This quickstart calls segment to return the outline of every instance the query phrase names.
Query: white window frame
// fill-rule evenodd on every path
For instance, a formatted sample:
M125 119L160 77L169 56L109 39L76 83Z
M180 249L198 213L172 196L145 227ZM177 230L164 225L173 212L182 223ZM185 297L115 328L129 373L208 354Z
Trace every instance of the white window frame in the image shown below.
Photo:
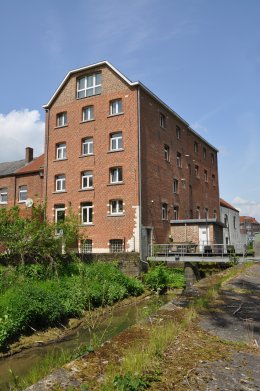
M63 212L64 214L64 219L61 221L63 222L65 218L66 213L66 209L65 206L63 207L54 207L54 215L55 223L57 224L59 223L58 218L58 214L59 212Z
M110 151L115 151L122 150L123 148L123 139L122 132L115 132L110 134Z
M7 204L8 202L8 188L6 187L4 187L0 189L0 204Z
M123 171L122 167L114 167L110 168L110 182L111 184L122 183L123 181ZM120 178L121 176L121 180Z
M110 115L114 115L121 114L123 113L122 108L122 99L120 98L118 99L117 99L110 101Z
M87 137L83 139L82 140L82 156L94 155L94 146L93 137ZM86 148L86 152L85 150Z
M173 192L174 194L178 194L179 190L179 181L176 179L174 179L173 182Z
M55 176L55 191L58 192L62 192L66 191L66 178L65 174L60 174Z
M27 185L22 185L20 186L19 187L19 202L26 202L28 194L28 189ZM25 200L24 197L23 199L24 195L26 195L26 196Z
M182 157L180 152L177 152L176 163L177 167L181 168L182 166Z
M93 189L93 172L91 171L85 171L81 173L81 189ZM86 185L84 185L84 182L86 182Z
M57 121L56 126L59 127L63 127L67 125L67 112L62 112L57 114Z
M91 121L94 120L94 106L92 105L88 106L87 106L82 109L82 121L85 122Z
M162 220L167 220L168 218L168 205L166 203L162 203L161 212L162 210Z
M56 145L56 160L63 160L67 158L66 149L66 143L59 143L57 144Z
M87 202L81 205L81 221L82 225L92 225L93 223L93 203L91 202ZM86 216L85 215L85 210L86 212ZM86 218L86 222L85 220L85 216Z
M170 147L166 144L164 144L164 157L165 161L170 162Z
M77 80L77 99L80 99L96 95L101 94L102 81L101 80L101 73L96 73L82 77ZM79 88L82 81L84 85L83 88Z
M114 199L116 200L110 200L109 205L110 203L110 214L113 215L122 215L124 213L123 206L123 200L119 199Z

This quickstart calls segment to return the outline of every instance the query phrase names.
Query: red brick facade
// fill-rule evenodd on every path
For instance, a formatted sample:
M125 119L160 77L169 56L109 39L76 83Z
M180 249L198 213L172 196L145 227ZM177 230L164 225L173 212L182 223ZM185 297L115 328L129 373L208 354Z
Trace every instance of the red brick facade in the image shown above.
M179 226L171 230L175 220L210 219L219 220L219 204L217 150L190 128L188 124L140 83L132 83L106 61L98 64L70 72L46 106L45 185L45 193L47 201L47 216L52 221L58 216L57 211L62 208L67 214L70 209L78 215L84 236L92 241L93 252L108 252L110 240L121 240L124 251L141 251L139 244L141 238L143 252L152 238L158 243L168 242L169 234L182 231ZM79 80L87 76L96 80L101 80L101 88L97 93L90 96L77 99L77 85L82 88ZM122 139L122 148L111 151L111 135L120 132ZM86 189L82 189L82 173L91 172L93 184ZM111 171L114 167L122 169L122 177L118 183L111 183ZM111 116L110 103L116 100L121 100L119 113ZM89 121L83 120L82 112L85 107L92 107ZM92 142L90 154L83 153L83 143L88 143ZM119 213L112 213L111 200L116 208L120 209ZM64 148L67 154L60 158L58 150ZM89 212L89 207L94 212L89 219ZM176 241L182 238L176 234ZM189 229L194 232L194 228Z

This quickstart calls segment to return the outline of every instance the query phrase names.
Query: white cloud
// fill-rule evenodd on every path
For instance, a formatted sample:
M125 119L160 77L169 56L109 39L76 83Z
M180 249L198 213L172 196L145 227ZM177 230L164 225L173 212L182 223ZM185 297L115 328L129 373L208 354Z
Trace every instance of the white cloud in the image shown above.
M40 120L40 115L39 111L35 110L24 109L19 111L14 110L5 115L0 113L0 133L1 137L0 150L0 162L24 159L25 149L28 146L33 147L35 152L35 156L42 154L44 147L44 122Z
M244 215L254 217L256 218L256 220L260 221L260 202L246 200L239 196L237 196L233 199L232 204L240 211L240 215Z

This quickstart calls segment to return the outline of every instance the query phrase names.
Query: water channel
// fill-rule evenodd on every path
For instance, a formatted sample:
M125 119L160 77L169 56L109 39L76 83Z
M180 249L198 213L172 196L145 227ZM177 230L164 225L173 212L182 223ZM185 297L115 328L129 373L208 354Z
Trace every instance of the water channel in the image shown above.
M72 333L64 340L48 345L30 348L22 351L12 356L0 359L0 391L9 391L10 373L10 368L16 376L22 377L35 367L40 365L43 360L49 355L67 353L71 354L80 346L89 346L91 339L91 333L93 339L93 333L98 341L108 340L122 331L152 314L158 308L172 299L173 295L165 295L161 296L153 296L124 307L113 309L109 316L105 316L97 322L97 326L90 332L88 327L84 323Z

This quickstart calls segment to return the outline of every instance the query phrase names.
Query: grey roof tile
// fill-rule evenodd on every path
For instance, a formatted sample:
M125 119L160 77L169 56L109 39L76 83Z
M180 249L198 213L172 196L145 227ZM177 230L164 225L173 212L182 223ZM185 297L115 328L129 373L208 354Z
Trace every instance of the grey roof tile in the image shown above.
M26 164L25 159L17 161L0 163L0 177L5 176L12 174L18 169L19 169L25 165Z

